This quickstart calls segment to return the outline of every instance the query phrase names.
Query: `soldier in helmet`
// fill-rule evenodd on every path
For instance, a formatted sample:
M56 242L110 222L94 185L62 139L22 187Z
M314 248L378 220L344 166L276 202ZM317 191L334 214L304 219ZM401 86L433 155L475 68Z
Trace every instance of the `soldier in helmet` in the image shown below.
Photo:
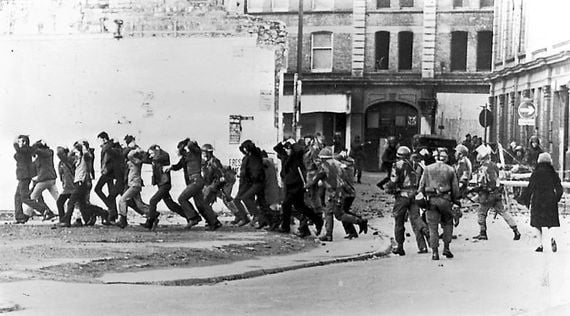
M514 240L519 240L521 236L517 228L516 223L509 213L505 209L502 200L502 189L499 182L499 170L497 166L490 158L490 153L487 151L483 151L478 154L477 159L480 163L480 167L477 176L477 180L480 206L478 212L478 221L480 228L480 234L473 237L473 239L486 240L488 239L487 232L486 219L489 209L493 208L497 213L503 217L506 222L513 231L514 235Z
M343 207L347 193L353 191L350 184L343 180L342 173L343 164L339 160L334 159L332 150L326 146L320 151L316 162L319 168L316 176L313 180L319 185L323 185L326 189L327 193L327 202L325 210L325 235L318 238L322 241L332 241L332 237L334 221L333 216L338 220L344 223L355 224L359 225L360 233L367 233L368 227L368 221L345 212ZM312 185L310 182L306 185Z
M427 253L427 248L426 241L429 237L429 232L427 226L422 220L420 216L419 208L415 201L418 185L420 175L410 159L411 151L407 146L400 146L396 152L397 160L392 169L390 176L390 181L386 184L387 192L394 194L395 200L393 210L393 215L395 219L395 228L394 233L397 244L397 248L392 252L401 256L405 255L403 244L405 240L405 222L407 217L409 217L415 235L418 248L418 253Z
M455 169L459 182L460 191L462 196L465 192L471 179L472 175L472 166L471 162L468 157L469 156L469 152L467 147L461 144L458 144L455 149L455 154L456 160Z
M211 206L215 201L220 191L226 183L224 176L224 169L219 159L214 156L214 147L210 144L205 144L201 146L203 162L202 171L205 183L203 191L205 205ZM208 225L206 229L215 230L223 225L217 220L214 226ZM234 209L234 214L238 211Z
M384 185L390 181L390 176L393 164L396 160L397 140L395 136L389 136L387 142L388 140L388 146L385 150L381 158L382 162L381 167L381 171L387 171L387 177L380 181L377 185L380 189L384 190Z
M449 258L454 258L449 247L452 239L453 227L452 204L460 198L459 191L458 180L454 168L444 163L448 158L447 152L443 150L438 150L436 160L436 162L426 167L420 181L419 190L428 200L427 219L429 230L429 242L432 249L432 260L439 260L439 254L438 250L439 244L439 240L438 225L442 224L444 246L443 255Z

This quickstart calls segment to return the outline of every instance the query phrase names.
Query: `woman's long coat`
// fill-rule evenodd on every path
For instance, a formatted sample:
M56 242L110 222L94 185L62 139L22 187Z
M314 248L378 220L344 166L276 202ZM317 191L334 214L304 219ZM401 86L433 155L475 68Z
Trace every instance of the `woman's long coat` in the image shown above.
M519 198L519 202L530 208L531 218L530 226L534 227L560 227L558 208L558 203L561 198L563 191L560 178L551 165L547 163L539 163L531 176L528 186L524 189Z

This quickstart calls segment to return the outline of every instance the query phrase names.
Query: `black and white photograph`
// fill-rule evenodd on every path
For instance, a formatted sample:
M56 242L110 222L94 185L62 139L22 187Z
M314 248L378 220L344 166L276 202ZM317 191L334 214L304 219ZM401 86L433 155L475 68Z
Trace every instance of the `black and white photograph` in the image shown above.
M318 315L570 315L570 1L561 0L0 0L0 297L0 315Z

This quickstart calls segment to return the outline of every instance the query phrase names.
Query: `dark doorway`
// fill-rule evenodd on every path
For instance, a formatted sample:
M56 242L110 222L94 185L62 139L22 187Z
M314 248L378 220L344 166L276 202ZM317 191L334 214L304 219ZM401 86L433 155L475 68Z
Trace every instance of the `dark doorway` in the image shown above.
M412 106L408 104L399 102L383 102L369 107L366 112L365 119L365 141L371 141L370 145L365 147L366 160L365 169L369 171L375 171L379 170L380 162L379 154L380 146L380 140L393 136L397 138L400 144L410 146L413 135L418 134L420 130L420 116L417 110Z

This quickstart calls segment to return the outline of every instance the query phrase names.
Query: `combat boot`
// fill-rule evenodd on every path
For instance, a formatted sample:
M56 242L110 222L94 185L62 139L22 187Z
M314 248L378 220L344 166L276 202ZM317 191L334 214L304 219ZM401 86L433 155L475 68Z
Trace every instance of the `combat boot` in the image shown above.
M438 250L438 248L434 248L432 249L433 251L432 256L432 260L440 260Z
M454 256L451 252L449 248L449 245L446 245L445 244L444 249L442 253L445 257L450 259L454 257Z
M513 241L514 240L520 240L521 236L521 235L516 226L513 226L512 228L514 235Z
M319 237L319 240L325 242L331 242L333 241L332 236L328 235L324 235L324 236Z
M488 238L486 232L487 231L481 231L479 235L472 237L472 239L483 240L488 240Z

